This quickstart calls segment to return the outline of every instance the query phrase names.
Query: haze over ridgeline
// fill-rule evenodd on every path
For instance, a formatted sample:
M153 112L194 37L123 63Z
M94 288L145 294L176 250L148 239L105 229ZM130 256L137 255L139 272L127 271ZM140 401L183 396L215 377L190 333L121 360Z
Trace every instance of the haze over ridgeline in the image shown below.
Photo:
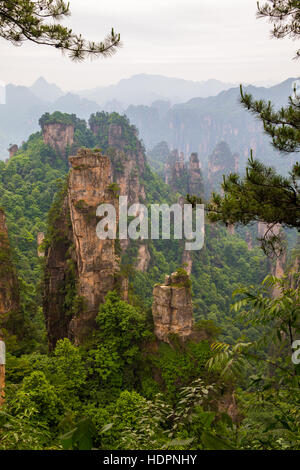
M0 105L0 159L6 159L8 155L7 149L11 143L19 145L31 134L39 130L38 120L43 113L58 111L74 114L83 119L88 119L91 114L102 110L126 115L138 129L148 151L161 141L166 141L171 149L176 147L187 155L191 152L198 152L205 165L207 157L219 142L224 140L229 144L232 150L240 154L240 166L243 167L249 155L250 148L265 161L278 166L287 171L285 162L279 158L274 159L274 152L268 139L264 134L260 123L242 108L239 102L240 93L237 85L215 80L196 82L156 75L141 74L120 81L115 85L81 91L77 93L65 92L55 84L51 84L41 76L31 87L17 86L10 84L6 86L6 104ZM268 88L248 85L247 90L256 97L272 101L277 107L286 105L288 97L293 91L293 84L297 78L289 78L283 82Z
M53 102L62 96L70 92L95 102L100 105L104 106L111 101L117 101L124 107L131 105L151 105L154 100L168 100L173 104L187 101L195 97L204 97L214 96L223 91L238 85L233 83L226 83L220 80L214 79L199 81L186 80L179 78L148 74L138 74L128 78L122 79L115 84L107 86L99 86L95 88L75 91L69 90L65 92L58 86L54 83L50 83L43 77L39 77L28 89L36 96L44 101Z

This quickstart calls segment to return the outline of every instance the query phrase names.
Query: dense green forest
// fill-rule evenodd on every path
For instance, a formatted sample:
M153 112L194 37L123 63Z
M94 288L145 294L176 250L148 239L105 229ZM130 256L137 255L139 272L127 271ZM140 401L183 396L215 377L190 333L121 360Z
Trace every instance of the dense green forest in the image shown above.
M6 404L0 413L1 436L0 445L2 449L55 449L64 448L151 449L165 448L172 449L295 448L298 444L298 401L285 401L295 386L292 379L290 389L274 389L272 383L282 379L283 371L263 361L268 357L287 363L287 370L291 370L290 357L285 358L266 344L260 345L261 357L244 364L238 375L220 373L217 362L212 367L210 361L215 355L213 345L217 338L230 348L222 353L241 360L242 353L272 334L275 322L249 321L238 314L238 308L231 308L233 291L244 285L253 287L256 296L260 284L270 270L270 263L258 245L250 250L240 234L230 235L223 226L207 224L204 250L193 254L191 285L196 329L206 333L204 339L183 344L174 336L169 344L155 341L151 311L153 286L181 266L183 243L177 240L153 240L148 242L151 261L146 272L135 272L133 262L140 242L132 242L120 260L130 274L130 303L123 301L116 292L109 293L97 316L97 327L84 345L76 346L67 338L59 341L51 355L47 351L47 340L41 305L43 262L38 256L36 238L39 232L46 232L55 220L55 212L59 199L58 194L68 174L67 160L43 141L42 133L35 133L7 163L1 163L0 181L1 193L0 204L6 211L11 245L19 279L21 300L20 329L7 337L7 371ZM136 138L127 118L103 113L97 119L103 124L96 137L89 129L86 123L73 116L58 115L42 116L41 125L50 120L75 124L75 139L73 149L68 149L68 154L81 146L109 149L106 142L108 125L118 123L124 127L129 152L136 149ZM147 203L176 202L178 197L148 165L140 179L145 186ZM234 389L234 420L218 404L232 402Z
M277 110L270 101L257 100L240 86L240 105L257 118L266 135L259 148L263 153L267 139L290 161L290 172L283 175L269 165L274 154L260 161L251 154L241 175L231 167L225 175L215 166L216 181L204 194L184 194L184 187L178 193L163 181L166 143L162 142L147 158L145 148L129 118L116 113L96 112L86 121L72 114L58 112L43 114L39 120L41 131L31 135L6 162L0 161L0 450L300 450L300 386L299 310L300 220L299 189L300 167L295 158L299 149L300 99L295 88L287 106ZM96 225L102 221L95 206L99 199L117 205L125 188L135 204L138 199L145 204L205 203L205 243L200 251L186 252L183 239L131 240L126 244L117 239L95 240ZM63 2L22 2L9 2L0 9L0 36L15 44L27 40L54 47L79 60L90 55L108 55L120 46L120 36L112 31L102 43L88 42L64 26L48 24L48 19L62 19L69 13L69 6ZM299 36L299 2L286 0L257 6L259 16L268 18L273 24L273 35L278 38ZM199 132L192 125L216 99L209 98L202 109L202 100L175 107L174 116L183 107L189 143L199 140ZM224 109L215 109L219 132L223 134L225 108L232 109L240 126L246 125L232 100L236 93L228 91ZM163 130L173 128L165 118L163 127L157 119L156 141L168 140ZM227 143L217 143L215 161L221 163ZM245 149L244 133L237 135L241 152ZM3 360L3 340L6 346L6 364ZM207 136L207 120L200 137ZM95 301L99 292L106 293L100 301ZM228 147L227 159L234 159ZM258 225L265 232L258 237ZM141 259L144 267L136 266Z

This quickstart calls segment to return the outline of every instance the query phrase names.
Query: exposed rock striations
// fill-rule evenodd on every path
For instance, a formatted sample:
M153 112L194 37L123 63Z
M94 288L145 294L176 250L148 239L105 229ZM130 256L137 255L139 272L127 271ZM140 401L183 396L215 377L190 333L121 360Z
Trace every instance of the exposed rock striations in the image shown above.
M191 298L190 281L187 273L182 270L182 272L175 272L170 276L166 276L164 285L155 285L153 292L153 303L152 310L154 323L155 335L160 340L169 343L172 334L176 334L182 340L188 339L191 336L193 328L193 307Z
M6 222L5 212L0 208L0 329L8 330L9 333L16 333L14 322L14 317L18 317L18 323L20 319L18 314L19 310L19 293L17 275L13 264L11 251L8 236L8 232Z
M17 153L19 149L17 144L14 144L10 146L8 150L9 154L9 158L11 158Z
M62 155L65 156L67 148L72 146L74 142L74 125L68 125L60 123L51 123L49 124L45 124L43 128L43 137L44 143L50 146L56 150Z
M118 270L118 260L115 250L115 240L101 240L97 237L96 230L97 221L96 214L97 207L103 203L113 204L117 210L118 200L115 194L109 189L112 179L111 165L109 158L87 149L81 149L76 157L70 157L71 170L69 175L68 186L60 205L60 212L55 222L56 230L56 236L50 242L46 252L46 264L44 309L50 346L54 347L57 340L63 337L69 337L80 344L95 325L95 320L100 303L104 302L105 296L115 285L115 277Z
M115 240L99 240L96 233L96 210L99 204L106 203L114 205L118 214L118 200L109 188L112 180L111 164L109 158L88 150L79 150L78 157L70 157L71 169L68 188L68 200L75 247L78 276L78 295L84 299L85 305L85 311L80 318L72 320L71 330L76 338L84 323L88 324L94 320L99 308L100 303L104 302L106 294L114 288L115 274L118 269L118 262L115 250Z
M165 183L170 185L173 190L185 195L188 193L194 195L203 196L204 190L203 178L200 166L200 162L197 153L192 153L190 157L189 161L185 161L183 152L179 154L177 148L168 155L166 164L165 165Z
M57 204L56 213L52 214L52 236L47 235L45 244L45 275L44 308L50 347L54 347L58 339L68 337L80 344L95 326L95 320L100 304L104 302L107 292L117 287L124 299L128 299L128 281L122 278L119 254L127 249L130 240L99 240L96 233L97 220L96 209L102 203L114 204L118 216L119 196L128 196L128 205L146 201L144 174L146 167L146 159L143 146L137 137L137 133L127 120L115 114L99 113L91 116L89 123L98 148L94 150L80 149L77 156L68 157L71 169L67 186ZM146 242L140 241L135 267L139 271L147 271L150 261L150 253ZM43 126L53 117L45 116ZM108 155L103 157L102 150Z
M206 189L208 194L214 190L218 190L223 179L223 175L227 175L234 172L238 171L238 165L239 159L237 155L232 153L227 143L222 141L216 147L212 153L208 158L208 186Z

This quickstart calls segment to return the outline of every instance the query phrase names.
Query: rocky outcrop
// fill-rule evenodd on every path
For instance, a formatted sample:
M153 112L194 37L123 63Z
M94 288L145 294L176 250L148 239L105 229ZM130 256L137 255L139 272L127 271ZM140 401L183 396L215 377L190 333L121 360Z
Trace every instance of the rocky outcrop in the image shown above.
M183 187L187 187L187 171L184 159L183 153L179 154L177 149L175 149L168 155L167 162L165 165L165 183L170 185L174 191L182 191Z
M112 181L119 185L119 195L128 197L128 203L131 204L138 202L143 202L146 198L144 186L141 181L146 165L146 159L143 146L137 137L137 132L135 128L129 124L126 119L119 116L119 124L115 123L110 123L110 116L105 113L97 113L96 115L92 115L89 121L90 128L95 135L97 140L99 139L98 145L106 151L111 162L112 174Z
M114 205L118 214L118 200L109 189L112 179L111 165L109 158L89 151L81 149L76 157L70 157L71 170L68 187L68 202L75 246L76 260L78 275L78 295L84 299L85 312L78 318L73 318L71 326L74 337L78 337L83 327L93 323L98 311L100 303L104 302L106 294L114 288L115 274L118 268L118 261L115 252L115 240L99 240L96 233L96 208L103 203L108 203Z
M216 147L212 153L208 158L208 185L207 190L209 195L211 191L218 189L223 180L223 175L227 175L231 173L235 172L238 165L238 156L235 154L233 155L227 143L222 141Z
M111 124L109 128L108 137L108 145L112 147L118 147L123 148L124 145L122 137L122 126L120 125L115 124Z
M78 278L76 262L76 254L74 248L74 242L70 218L67 195L65 193L62 197L59 213L55 215L55 231L51 238L47 240L48 244L45 253L44 291L43 300L43 308L45 319L48 338L49 348L54 349L57 341L62 338L69 337L69 326L74 314L80 314L75 305L77 288L76 283ZM48 233L47 237L51 236Z
M300 271L300 256L298 253L297 255L293 257L292 261L292 265L291 265L288 273L289 281L290 285L292 289L296 289L299 288L300 284L300 279L299 275Z
M136 265L135 266L136 271L145 272L149 269L148 268L151 260L151 256L149 252L148 246L145 244L141 244L138 249Z
M124 301L128 302L129 298L129 279L126 277L125 276L122 280L121 287L122 294L122 298Z
M197 195L202 197L204 192L203 178L200 166L200 162L197 153L192 153L188 162L185 161L184 155L181 151L179 155L177 148L168 155L167 162L165 165L165 183L170 185L173 190L181 193L182 194L186 194Z
M200 162L197 153L192 153L190 157L188 170L189 174L189 182L188 193L192 195L197 195L202 197L204 194L204 187L202 174L200 166Z
M190 281L187 273L182 270L182 272L175 272L170 276L166 276L164 285L155 285L153 292L153 304L152 309L154 324L154 329L157 339L169 343L173 333L175 334L182 340L186 340L191 336L193 328L193 307L191 298Z
M15 333L14 322L14 317L19 310L19 293L17 275L13 263L9 241L5 215L4 211L0 208L0 330L3 329L8 330L9 333ZM19 320L19 314L18 316L18 322Z
M9 158L11 158L17 153L19 149L17 144L14 144L10 146L8 150L9 154Z
M144 185L140 182L140 177L145 168L145 161L143 152L141 153L129 152L125 154L122 150L116 150L112 163L113 181L117 183L120 189L119 195L128 197L128 203L131 204L145 201L146 195ZM122 171L117 171L115 163L116 159L122 162Z
M268 160L267 164L272 165L272 159L275 155L269 148L268 138L264 136L262 123L255 119L238 105L239 89L235 89L220 95L216 98L200 99L195 99L181 105L174 105L161 119L158 114L154 115L153 107L132 106L125 111L131 121L138 126L143 140L148 148L153 147L163 137L167 142L170 148L180 148L188 154L192 151L198 152L201 160L207 162L207 156L211 154L219 142L225 141L239 153L239 165L241 170L245 167L249 154L249 148L253 149L255 156L264 155ZM292 87L287 84L287 88ZM224 103L228 99L227 105Z
M245 234L245 240L247 244L248 248L248 250L252 250L253 248L253 241L251 232L247 230Z
M46 262L44 308L50 346L54 347L58 339L66 336L80 344L95 326L95 319L100 305L104 300L108 291L118 288L123 299L128 300L128 281L122 278L117 251L125 251L130 243L129 239L116 243L115 240L99 240L96 234L96 209L102 203L114 204L118 216L119 196L127 196L129 206L135 203L145 202L146 196L143 178L146 167L146 159L143 146L137 137L137 133L125 118L105 113L98 113L89 120L90 127L95 135L96 146L105 149L106 156L99 150L92 151L85 149L79 150L77 156L68 158L71 169L66 191L60 204L60 217L54 217L56 226L52 232L56 233L45 252ZM135 266L138 271L147 271L150 261L150 254L146 243L141 242Z
M227 413L231 418L234 423L238 423L241 421L242 417L241 413L240 413L236 402L235 395L234 391L230 385L226 385L228 386L222 390L223 394L220 395L216 401L217 408L220 413Z
M235 225L233 224L228 224L227 228L227 232L231 235L234 235L235 233Z
M147 154L152 160L152 161L156 161L164 164L166 163L168 159L170 154L170 150L167 143L163 141L155 145Z
M182 260L182 265L188 274L190 275L192 271L193 263L193 256L192 251L186 250L183 251Z
M56 238L50 244L46 251L46 265L44 309L50 346L54 347L57 340L63 337L67 337L80 344L95 326L95 319L99 309L99 305L104 302L106 294L115 287L115 276L118 271L118 258L115 251L115 240L101 240L97 237L96 230L97 223L96 210L101 203L108 203L114 205L118 214L118 200L115 194L111 191L112 171L109 158L91 150L81 149L77 156L69 158L71 169L68 182L68 187L63 199L60 214L56 221Z
M141 180L146 166L146 159L143 147L137 137L137 132L132 128L128 128L124 122L124 125L110 124L108 128L108 132L109 156L111 161L113 182L117 184L119 188L119 196L128 196L128 206L137 203L144 203L146 199L146 194L144 185ZM137 260L135 268L139 271L145 272L148 268L151 258L147 245L144 243L140 245L137 256ZM121 250L125 251L128 247L130 243L129 239L120 241ZM131 135L131 141L134 142L134 149L129 144L129 135Z
M44 243L45 236L44 232L38 232L37 237L37 249L38 257L44 257L45 255L44 251L42 247L43 241Z
M260 221L257 226L257 230L258 238L261 239L266 238L270 238L274 236L278 236L280 232L281 228L281 224L272 225L274 224L269 224L265 222Z
M286 250L279 245L278 246L275 240L274 246L276 257L275 263L272 267L271 274L277 278L281 279L285 275L287 259L287 254ZM263 222L259 222L257 229L258 235L258 239L262 240L262 239L266 240L271 239L274 237L280 237L282 228L281 224L274 225ZM275 287L273 291L273 297L277 297L280 296L281 292L280 288Z
M48 123L44 124L42 128L43 136L43 140L45 144L51 146L55 150L59 152L62 156L66 156L66 149L72 147L74 140L74 125L57 122L58 123L52 122L54 123Z
M239 171L240 162L240 158L238 154L236 152L233 156L235 164L234 169L234 170L237 174Z
M273 266L272 273L276 278L281 279L285 276L287 259L287 255L286 251L284 251L277 257L276 258L275 265ZM273 290L273 296L274 298L278 298L281 294L281 290L277 285Z

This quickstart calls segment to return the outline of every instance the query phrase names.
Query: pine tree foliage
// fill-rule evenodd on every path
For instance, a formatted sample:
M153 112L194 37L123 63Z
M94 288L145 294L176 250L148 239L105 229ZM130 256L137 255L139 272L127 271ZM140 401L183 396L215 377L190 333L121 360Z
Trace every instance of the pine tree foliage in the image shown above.
M62 19L70 16L70 11L69 4L62 0L40 0L36 1L26 0L20 0L16 1L8 0L0 0L0 36L15 45L20 45L27 40L40 45L46 45L54 47L69 55L70 59L79 61L89 56L92 57L99 56L106 57L112 55L120 45L120 35L115 33L113 29L101 42L88 41L80 35L76 34L69 28L59 23Z
M241 85L241 102L243 106L251 112L263 122L265 132L272 137L273 146L281 152L294 152L300 150L300 97L297 88L297 82L294 86L293 96L289 96L289 105L276 111L271 102L267 102L263 100L256 101L250 94L244 93ZM257 4L257 16L264 19L266 16L273 25L272 36L279 39L290 37L295 40L299 39L300 33L300 0L270 0L263 5ZM296 54L296 58L300 58L300 48Z
M261 221L266 222L272 226L279 224L300 229L300 207L299 184L300 170L299 165L295 165L291 174L289 177L279 176L272 167L268 167L256 159L252 156L249 158L245 176L241 177L237 174L231 174L223 179L223 184L224 196L213 193L211 202L208 206L208 210L212 221L222 220L225 223L233 224L238 222L246 225L253 221Z
M294 165L288 176L282 176L277 173L274 168L266 166L258 160L253 159L252 151L246 169L246 174L242 177L235 173L223 177L223 195L213 193L211 200L207 207L209 218L213 221L223 221L226 225L238 223L244 225L254 222L266 222L269 228L262 240L262 247L267 254L280 254L282 247L281 238L272 230L280 224L285 227L300 229L300 205L299 190L300 166L298 162ZM289 105L276 111L272 103L261 100L257 101L249 93L244 93L241 85L241 104L263 122L265 132L271 137L273 146L280 152L288 154L300 151L300 99L296 81L293 95L289 99ZM299 38L300 30L300 1L272 0L262 6L258 2L258 17L269 17L274 26L273 36L280 38L290 36L295 39ZM200 201L198 197L187 197L194 204Z
M299 0L270 0L262 5L258 2L257 5L258 10L257 13L257 18L268 18L273 25L272 36L279 39L289 37L296 40L300 33L300 29L299 25L300 21L300 4ZM296 58L300 58L300 48L296 54Z
M262 334L260 340L253 342L247 342L238 341L233 345L225 343L216 342L211 345L213 356L208 360L207 364L209 371L219 371L223 377L232 378L240 376L248 361L260 362L268 364L280 371L282 383L287 384L292 378L294 383L299 384L299 376L296 366L292 364L290 358L293 352L293 343L300 331L299 314L299 286L295 289L290 286L291 279L285 278L280 279L269 274L258 288L253 286L239 288L232 294L236 301L231 308L238 313L243 321L255 325L269 325L270 329L266 334ZM271 359L261 354L263 350L277 344L279 354ZM295 279L299 281L300 273L294 273ZM276 287L279 291L275 297L272 293ZM285 351L284 356L281 351Z
M263 122L265 132L272 138L272 143L275 148L281 152L287 153L300 151L300 97L297 92L296 83L295 85L293 95L289 97L289 105L276 111L272 103L261 100L257 101L253 99L252 95L243 92L242 86L240 87L241 93L241 102L243 106L257 117Z

